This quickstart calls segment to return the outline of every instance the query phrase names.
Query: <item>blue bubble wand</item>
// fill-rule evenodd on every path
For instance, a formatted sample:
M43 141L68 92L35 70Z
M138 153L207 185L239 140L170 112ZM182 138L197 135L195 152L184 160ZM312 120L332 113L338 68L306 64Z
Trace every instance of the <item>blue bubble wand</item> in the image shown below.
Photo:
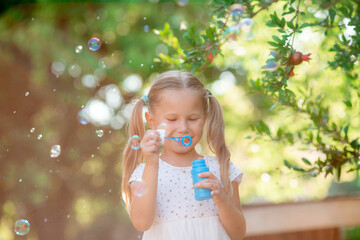
M176 142L182 141L181 142L181 144L184 146L190 146L192 143L192 138L190 136L186 135L181 138L177 137L173 138L169 137L165 137L163 138L170 139L171 139L175 141ZM189 141L190 142L186 144L184 141L184 140L188 139Z

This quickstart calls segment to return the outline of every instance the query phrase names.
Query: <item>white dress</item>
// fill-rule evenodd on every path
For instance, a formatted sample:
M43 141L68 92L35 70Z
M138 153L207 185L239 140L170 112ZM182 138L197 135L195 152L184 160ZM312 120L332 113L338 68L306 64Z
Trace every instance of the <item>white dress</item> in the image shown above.
M153 224L143 235L143 240L198 240L202 239L211 240L215 240L230 239L219 220L217 208L212 199L200 201L195 200L191 172L192 167L177 167L169 164L159 158L158 182L157 203L156 216ZM220 166L216 157L204 155L204 158L210 170L221 182L220 173ZM231 182L236 181L240 183L242 176L242 171L239 169L230 161L229 178ZM141 178L146 164L142 163L137 166L129 180L129 183L133 181Z

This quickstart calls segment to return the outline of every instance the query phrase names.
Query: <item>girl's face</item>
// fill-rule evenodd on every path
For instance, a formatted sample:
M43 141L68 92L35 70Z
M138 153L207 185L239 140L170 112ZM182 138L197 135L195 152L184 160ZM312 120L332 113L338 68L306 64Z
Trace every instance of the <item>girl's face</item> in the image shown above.
M169 150L178 153L185 153L193 150L202 137L203 129L206 119L201 100L195 91L187 89L183 89L181 90L171 90L161 95L160 101L153 114L146 113L146 118L151 129L157 129L160 124L164 124L166 127L166 137L176 138L177 137L181 138L186 135L190 136L193 141L191 145L186 147L181 144L181 141L177 142L169 139L165 139L164 152Z

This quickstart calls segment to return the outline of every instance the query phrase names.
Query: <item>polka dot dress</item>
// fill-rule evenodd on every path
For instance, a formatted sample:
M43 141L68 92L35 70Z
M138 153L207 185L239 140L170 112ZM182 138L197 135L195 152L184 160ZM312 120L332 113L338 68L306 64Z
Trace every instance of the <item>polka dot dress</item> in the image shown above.
M158 182L157 205L156 216L152 227L144 233L143 239L229 239L218 218L217 208L212 199L201 201L195 200L194 191L192 180L191 171L192 167L177 167L169 164L159 158ZM220 166L216 157L208 156L204 155L204 159L211 172L220 180ZM240 183L242 175L242 172L230 161L229 177L230 181L236 181ZM130 179L129 183L135 180L141 179L144 170L145 164L143 163L137 166ZM211 230L208 228L212 226Z

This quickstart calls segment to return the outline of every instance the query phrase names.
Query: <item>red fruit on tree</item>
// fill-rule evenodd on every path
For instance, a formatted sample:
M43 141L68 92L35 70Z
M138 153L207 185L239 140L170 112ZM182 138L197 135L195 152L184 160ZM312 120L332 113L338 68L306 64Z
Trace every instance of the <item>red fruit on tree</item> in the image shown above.
M291 64L296 65L300 64L301 63L303 62L301 61L305 61L309 62L310 58L308 57L312 54L311 53L304 55L300 52L295 52L290 55L290 60Z

